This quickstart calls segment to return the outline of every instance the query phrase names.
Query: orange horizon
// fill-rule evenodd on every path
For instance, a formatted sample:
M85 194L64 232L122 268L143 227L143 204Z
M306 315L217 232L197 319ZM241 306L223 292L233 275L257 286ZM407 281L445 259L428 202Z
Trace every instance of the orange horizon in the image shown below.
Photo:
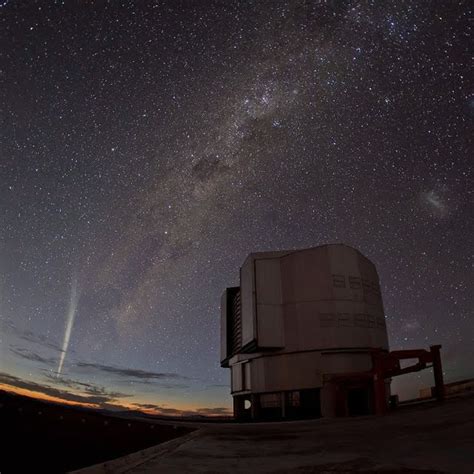
M46 394L39 391L17 387L13 385L2 383L0 383L0 390L32 398L37 400L53 402L65 405L85 407L85 408L100 409L102 408L100 404L67 400L62 398ZM140 404L131 402L132 403L123 403L119 404L109 403L107 404L114 407L118 409L124 409L143 412L142 413L151 415L172 416L151 408L141 408ZM191 408L187 409L177 408L173 408L178 412L183 413L175 416L185 416L184 414L189 412L199 414L198 410ZM212 417L221 415L206 414L206 416Z
M17 387L13 385L8 384L0 383L0 389L8 392L44 401L49 401L64 404L64 405L79 406L90 408L99 408L99 404L80 402L72 401L49 395L34 390Z

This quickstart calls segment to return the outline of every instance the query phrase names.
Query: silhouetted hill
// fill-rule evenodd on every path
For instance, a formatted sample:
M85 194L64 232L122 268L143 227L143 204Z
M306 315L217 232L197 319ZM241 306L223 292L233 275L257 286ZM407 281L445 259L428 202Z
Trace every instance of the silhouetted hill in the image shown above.
M2 454L0 458L0 473L36 472L60 473L112 459L177 437L193 430L161 421L156 423L146 420L146 416L140 412L128 412L114 413L47 402L7 392L0 391L0 413L2 432Z

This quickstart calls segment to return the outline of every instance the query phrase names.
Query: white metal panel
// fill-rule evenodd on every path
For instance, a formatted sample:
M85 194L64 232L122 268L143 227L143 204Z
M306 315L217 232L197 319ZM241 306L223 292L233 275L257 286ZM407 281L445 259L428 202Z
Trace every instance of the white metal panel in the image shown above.
M266 305L270 305L281 304L282 300L281 287L281 279L280 258L266 258L264 259L256 259L255 262L256 286L256 294L257 304Z
M242 364L236 364L231 367L231 391L234 392L242 391L243 389Z
M353 248L342 245L330 245L321 248L296 252L283 258L282 275L283 284L305 286L304 290L293 290L290 301L285 301L284 310L284 331L285 351L291 351L332 348L388 348L388 340L377 274L374 265ZM319 268L309 270L309 265ZM306 270L301 271L302 261ZM284 298L287 293L284 286L283 292Z
M245 362L243 365L244 374L244 378L245 382L244 387L245 390L251 390L252 386L251 381L251 362Z
M266 348L276 348L284 346L283 323L283 309L282 302L281 281L280 258L271 259L268 258L255 260L256 289L257 341L259 347Z
M220 334L221 340L220 344L221 362L226 358L228 354L227 341L227 290L225 290L221 297L221 306L220 329Z
M327 353L321 355L320 368L323 374L348 374L369 371L372 367L372 361L370 353Z
M328 276L332 282L332 299L339 300L352 300L354 293L359 301L362 297L362 290L352 290L349 283L349 276L360 280L358 261L358 253L350 247L342 245L327 246L329 265L329 272Z
M241 320L242 324L242 344L243 346L251 342L256 339L256 329L255 306L255 285L254 264L254 260L250 255L247 259L241 269L240 281L241 291L241 306L242 316Z
M283 307L280 305L257 305L257 313L258 317L257 321L258 335L258 347L263 348L280 348L284 347L283 316Z
M319 371L320 361L320 353L296 353L294 354L283 354L278 356L264 357L252 360L252 390L255 392L264 392L281 391L312 388L316 388L322 386L322 377Z
M324 299L332 298L332 282L329 270L329 262L326 247L318 247L318 248L296 251L281 258L282 274L282 291L284 304L303 301L314 301Z
M251 254L241 269L242 326L243 344L253 341L258 335L258 345L262 347L282 347L282 350L263 352L259 354L238 354L231 359L233 392L243 390L242 369L246 380L251 380L251 389L253 393L321 387L324 373L350 373L369 370L371 361L369 353L343 352L347 349L388 348L388 339L377 273L374 265L354 248L337 244L299 251L258 254ZM322 356L319 351L327 349L341 352ZM233 365L247 358L252 359L247 366Z
M362 302L342 301L328 301L304 302L285 306L284 323L285 351L291 351L334 348L388 348L387 330L383 313L373 306L369 306Z

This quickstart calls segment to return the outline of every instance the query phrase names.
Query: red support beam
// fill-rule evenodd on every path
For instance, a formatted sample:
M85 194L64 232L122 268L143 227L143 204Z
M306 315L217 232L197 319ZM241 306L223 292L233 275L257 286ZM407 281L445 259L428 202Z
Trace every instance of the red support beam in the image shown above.
M355 381L368 378L373 380L374 408L375 414L384 414L387 410L387 395L386 391L385 380L392 377L422 370L429 367L428 364L432 364L435 383L435 396L441 402L445 396L441 357L440 353L441 345L430 346L430 351L422 349L410 350L401 350L389 352L380 349L372 350L372 370L365 372L346 374L338 376L334 374L331 379L336 385L337 390L338 384L350 381ZM407 367L401 368L400 361L407 359L418 359L416 363Z
M430 350L432 357L433 367L433 371L435 383L435 395L438 401L443 401L445 397L445 390L443 374L442 367L441 357L440 353L441 345L434 345L430 346Z
M386 393L384 371L384 359L382 351L378 351L373 354L373 369L372 367L373 375L374 405L376 415L380 415L385 413L387 408L386 397L387 399Z
M440 353L441 345L430 346L430 351L422 349L410 350L402 350L387 352L378 350L373 352L374 395L375 399L375 410L376 414L385 412L386 406L385 379L392 377L422 370L428 367L429 362L432 364L435 383L435 396L440 402L444 399L445 393L441 357ZM418 359L418 362L402 369L399 361L407 359Z

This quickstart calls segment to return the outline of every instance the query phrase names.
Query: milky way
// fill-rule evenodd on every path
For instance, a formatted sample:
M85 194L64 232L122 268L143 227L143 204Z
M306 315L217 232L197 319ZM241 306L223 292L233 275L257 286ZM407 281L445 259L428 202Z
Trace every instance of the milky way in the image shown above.
M161 1L111 2L10 1L2 3L2 98L0 288L2 383L75 401L132 406L163 411L211 409L222 414L229 405L227 372L219 367L219 296L224 288L237 283L240 264L249 252L314 246L339 241L357 247L378 266L392 348L415 348L442 343L447 381L474 375L472 236L473 231L472 160L472 83L468 82L468 2L430 2L212 1L200 2ZM81 287L64 365L64 332L71 296L71 274L76 274ZM408 393L429 382L429 374L398 387Z

